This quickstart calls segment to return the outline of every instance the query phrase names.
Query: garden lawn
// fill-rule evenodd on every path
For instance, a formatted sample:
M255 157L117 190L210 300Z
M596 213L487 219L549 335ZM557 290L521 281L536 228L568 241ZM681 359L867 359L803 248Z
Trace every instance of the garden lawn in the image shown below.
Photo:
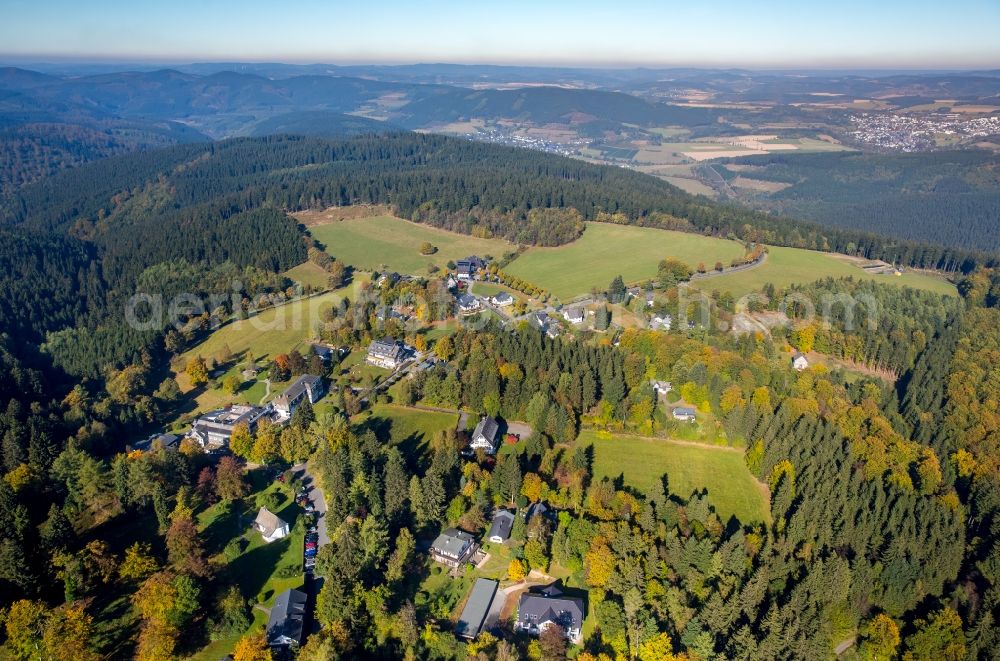
M788 247L769 247L765 262L755 268L694 281L694 286L706 292L716 291L729 292L736 296L758 291L768 282L780 288L795 284L804 284L828 277L851 277L894 285L911 287L948 295L956 295L957 291L954 285L943 278L935 275L916 272L907 272L900 276L869 274L849 260L827 253Z
M222 564L221 576L224 583L234 583L239 586L242 593L254 603L270 607L277 595L289 588L301 588L303 581L302 569L303 529L294 525L301 515L300 508L293 502L291 490L288 486L265 477L262 471L256 471L248 475L255 488L240 507L228 507L222 503L218 503L198 513L196 519L209 554ZM266 495L273 492L281 493L284 497L276 513L291 526L291 533L288 537L265 544L260 534L252 529L251 524ZM194 661L214 661L231 652L236 642L246 632L232 632L209 644L190 657ZM222 552L231 539L243 538L245 545L240 555L228 562ZM267 615L254 607L251 630L264 625Z
M756 481L745 465L742 451L729 448L623 435L604 436L586 429L579 435L578 444L594 446L593 470L595 479L606 477L613 479L623 476L625 483L645 494L655 480L667 474L669 492L686 500L696 490L707 489L708 498L724 522L733 514L744 524L769 520L769 505L765 487Z
M505 270L509 274L547 290L560 299L567 300L589 293L594 286L604 291L617 275L621 275L627 284L656 278L659 261L669 257L680 259L693 268L702 262L710 269L718 260L727 265L734 259L744 255L743 246L736 241L707 237L697 234L630 226L588 222L581 238L567 245L551 248L532 248L510 263Z
M485 239L451 232L389 216L378 216L335 221L310 227L309 231L313 237L324 245L327 253L348 265L372 271L385 268L403 273L426 275L428 266L433 264L443 269L448 261L456 261L471 255L500 257L516 248L513 244L497 239ZM426 241L438 249L432 255L420 255L420 247Z

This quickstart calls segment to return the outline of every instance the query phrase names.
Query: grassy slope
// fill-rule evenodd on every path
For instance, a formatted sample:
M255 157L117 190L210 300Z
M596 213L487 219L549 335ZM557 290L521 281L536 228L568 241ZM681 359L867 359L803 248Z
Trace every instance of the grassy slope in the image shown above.
M315 263L307 261L285 272L283 275L304 286L311 286L318 289L327 289L330 277L328 273Z
M624 476L625 482L644 493L655 479L667 473L670 492L682 498L688 498L694 490L707 489L709 501L713 504L723 520L734 514L742 523L769 520L769 507L762 488L745 466L742 452L722 447L715 447L620 435L604 438L591 431L583 431L579 438L578 443L594 446L594 478Z
M908 272L901 276L881 275L871 275L844 259L838 258L830 254L788 247L771 247L765 264L749 270L696 281L695 285L705 291L728 291L738 296L761 289L766 282L781 287L796 283L805 283L828 277L843 277L847 276L927 290L939 293L953 295L957 292L953 284L940 277L920 273Z
M266 310L253 318L235 321L221 327L202 342L183 354L182 365L195 355L206 357L214 356L223 346L228 345L233 354L239 356L248 349L258 361L289 351L314 336L317 324L321 321L323 313L331 308L345 296L354 299L360 282L356 279L356 283L342 289L303 299L298 299L277 307Z
M373 429L379 438L384 441L391 439L393 445L400 445L404 456L427 446L437 432L455 428L458 418L456 414L420 410L395 405L377 404L371 410L357 416L353 422L360 427Z
M241 512L229 511L219 503L197 514L197 521L210 553L219 553L231 539L242 536L248 542L242 554L228 564L220 553L216 559L224 564L221 570L225 581L237 583L244 595L256 603L270 607L277 595L289 588L301 589L303 582L301 571L303 540L303 530L293 528L289 537L266 544L250 526L265 493L280 492L285 498L277 514L292 526L302 513L292 500L291 489L275 481L265 481L260 473L253 473L254 493L246 499L246 506ZM244 632L233 632L213 641L190 657L191 661L215 661L231 651ZM249 630L255 630L266 623L267 615L255 607L252 612L253 622ZM283 578L278 575L282 570L295 573L289 578Z
M478 238L450 232L388 216L377 217L349 219L311 227L310 234L324 245L328 253L347 264L363 269L378 270L384 265L389 269L404 273L426 275L429 263L443 268L449 260L457 260L473 254L500 257L516 247L503 240ZM422 242L429 242L439 249L435 254L427 256L418 253Z
M568 299L588 293L592 287L606 288L614 277L621 274L627 283L652 278L656 275L658 262L667 257L676 257L695 267L700 261L711 267L718 260L726 264L745 253L738 242L706 237L694 234L638 227L588 222L586 231L579 240L561 247L531 249L508 266L506 270L513 275L547 289L559 298Z

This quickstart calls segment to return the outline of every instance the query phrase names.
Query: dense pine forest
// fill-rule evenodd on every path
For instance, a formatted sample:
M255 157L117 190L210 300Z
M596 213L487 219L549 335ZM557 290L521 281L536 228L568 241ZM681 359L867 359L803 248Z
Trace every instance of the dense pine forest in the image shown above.
M652 177L531 152L411 133L336 140L284 137L186 145L113 157L43 179L5 198L0 236L0 527L0 641L14 659L180 659L235 634L237 661L271 658L256 630L246 575L221 560L242 554L212 525L199 527L209 511L221 522L240 521L261 471L244 471L241 462L285 467L309 459L327 495L330 537L317 559L316 631L297 653L297 659L566 659L562 637L484 636L468 644L455 637L450 617L459 600L430 597L423 549L447 525L482 532L494 508L548 504L554 516L518 517L508 577L558 570L585 595L589 628L577 660L831 659L837 649L851 659L990 659L1000 647L1000 279L996 255L898 240L775 217L690 196ZM183 332L132 328L120 312L131 293L229 293L232 281L244 283L236 301L283 292L291 283L280 274L318 252L286 212L359 203L384 203L406 218L457 231L545 246L570 242L581 233L579 218L671 228L774 244L833 250L954 273L963 297L953 299L877 284L835 279L764 293L772 309L788 294L811 298L848 293L862 302L857 320L835 306L827 324L812 323L793 305L790 328L740 336L703 329L668 333L631 328L611 337L550 338L525 324L463 329L424 345L438 363L389 393L337 392L323 416L303 406L285 427L242 428L221 460L186 442L178 451L127 452L127 443L176 414L180 389L163 368L203 334L210 314L233 315L237 309L192 313ZM677 493L667 472L640 490L614 475L599 475L582 431L604 438L679 432L658 402L650 380L668 380L713 428L715 443L740 455L769 498L765 521L719 515L711 492ZM524 420L535 433L498 457L462 456L454 431L407 444L360 414L390 400ZM372 339L407 331L378 323L373 302L344 300L316 331L320 338L362 351ZM894 379L819 367L797 372L789 366L789 345L892 374ZM383 305L395 294L439 286L417 281L387 286L376 296ZM297 376L316 366L290 347L282 362ZM677 292L672 287L659 305L677 314ZM530 212L571 207L579 214Z
M1000 213L1000 196L996 193L1000 180L1000 161L989 151L969 150L906 154L827 154L775 155L733 159L732 164L751 167L735 172L722 165L713 167L729 179L736 176L786 184L787 188L771 194L748 194L747 200L756 207L792 216L814 220L828 226L861 229L904 239L972 249L999 250L1000 243L994 222Z

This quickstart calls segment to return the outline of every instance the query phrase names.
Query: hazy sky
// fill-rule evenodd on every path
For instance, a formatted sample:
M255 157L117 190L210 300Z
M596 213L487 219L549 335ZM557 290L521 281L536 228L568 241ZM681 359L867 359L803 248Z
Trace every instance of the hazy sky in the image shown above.
M0 56L75 57L92 60L137 59L170 61L225 60L349 63L368 62L451 62L767 66L798 67L828 66L889 67L1000 67L1000 0L775 0L618 0L451 1L219 0L0 0Z

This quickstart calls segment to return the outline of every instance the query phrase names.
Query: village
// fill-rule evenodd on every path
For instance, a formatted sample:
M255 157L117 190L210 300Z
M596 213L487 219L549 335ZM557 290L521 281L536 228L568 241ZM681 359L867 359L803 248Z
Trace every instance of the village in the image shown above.
M496 572L512 558L510 543L522 544L530 539L532 526L553 525L558 511L541 502L498 506L489 516L488 527L479 534L449 526L424 544L429 560L443 570L440 576L471 583L460 600L462 606L454 627L456 636L471 641L484 631L495 631L502 618L510 618L514 630L533 637L555 624L572 645L582 642L586 595L565 586L560 578L534 570L517 581L504 580L506 572ZM280 430L306 411L312 417L329 396L350 397L360 406L374 402L426 371L445 366L445 357L392 336L375 336L364 349L363 364L371 373L361 384L335 377L336 365L350 361L351 346L335 346L318 338L308 344L308 359L298 359L306 373L297 374L273 399L256 403L234 403L196 415L184 433L161 432L132 444L133 451L178 451L185 442L216 459L233 455L234 436L253 437L263 424ZM661 332L676 331L674 320L652 287L632 286L610 295L593 293L566 304L542 303L501 285L488 258L471 256L457 261L441 281L452 298L452 319L461 322L486 316L509 328L526 327L548 337L576 341L584 330L616 345L623 329L622 320ZM302 510L301 561L302 585L277 594L268 612L266 639L275 654L287 654L302 644L314 624L310 614L321 580L315 576L317 556L330 539L324 495L304 463L276 473L278 481L295 483L295 504ZM468 461L493 460L510 444L516 444L533 432L526 424L483 414L473 426L464 412L454 409L458 422L455 431L464 441L463 455ZM683 425L696 429L700 415L698 408L685 402L667 381L651 379L649 386L683 437ZM262 504L252 518L250 529L266 545L291 536L294 524ZM400 330L415 323L412 304L385 304L374 314L378 323ZM414 277L388 272L372 276L374 287L387 288L414 281ZM261 369L249 361L238 374L247 382L259 377ZM810 365L805 355L795 352L791 358L792 368L802 371ZM697 331L696 324L688 321L683 331ZM247 469L268 469L249 463ZM617 311L613 316L608 304L614 304Z

